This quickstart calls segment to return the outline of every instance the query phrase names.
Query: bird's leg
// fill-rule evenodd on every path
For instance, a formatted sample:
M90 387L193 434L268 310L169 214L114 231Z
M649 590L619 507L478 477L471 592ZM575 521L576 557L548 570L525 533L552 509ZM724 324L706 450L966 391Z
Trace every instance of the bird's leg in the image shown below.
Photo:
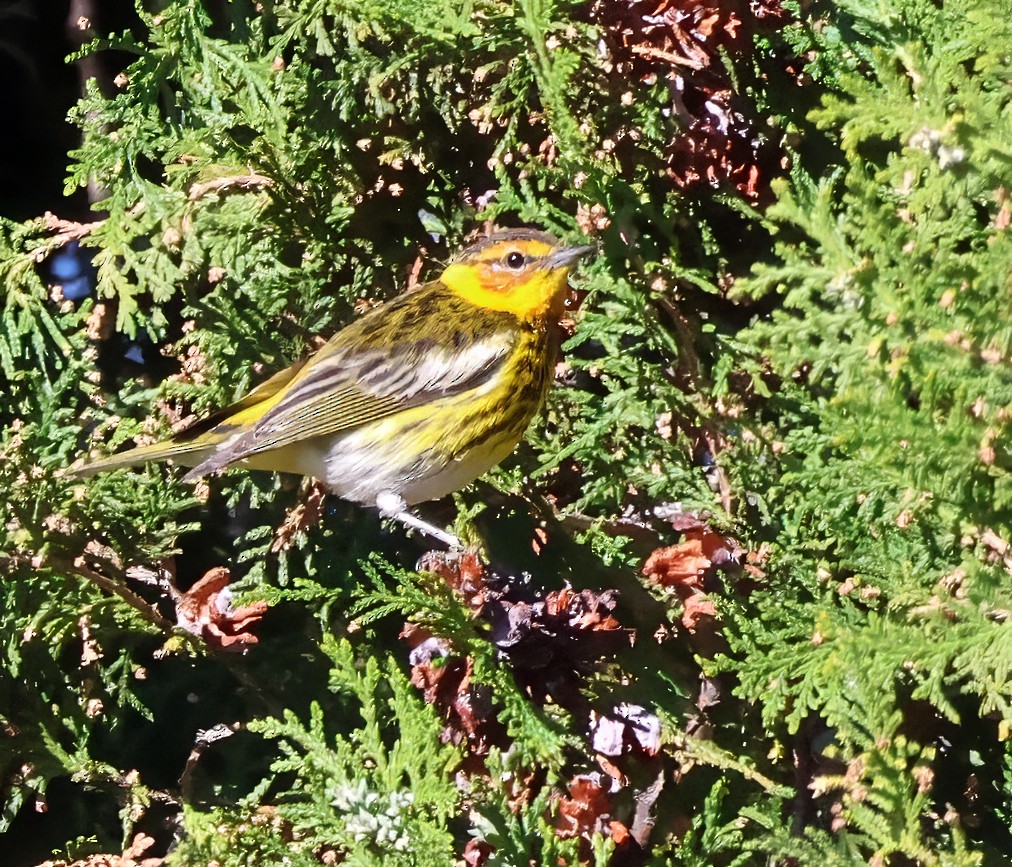
M459 539L454 535L437 527L414 514L408 509L407 504L401 496L392 492L381 492L376 499L376 506L380 512L381 516L395 519L407 527L413 528L441 542L452 549L462 549L463 545Z

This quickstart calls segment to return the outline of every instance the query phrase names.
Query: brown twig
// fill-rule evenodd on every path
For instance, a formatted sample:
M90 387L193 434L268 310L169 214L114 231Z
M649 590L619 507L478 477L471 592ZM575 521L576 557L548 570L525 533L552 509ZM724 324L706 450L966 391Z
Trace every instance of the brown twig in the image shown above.
M67 567L67 571L80 576L93 583L105 592L118 597L139 613L142 618L168 635L184 634L182 630L177 630L176 625L165 617L144 599L125 585L125 573L112 578L96 570L87 560L85 555L80 555ZM102 563L108 568L109 563Z
M42 218L46 230L55 234L45 240L32 254L35 262L40 263L46 259L52 252L72 241L81 239L103 224L104 220L85 223L61 219L51 212L47 211Z
M711 740L692 736L682 731L676 729L669 732L666 739L672 748L670 751L674 757L684 764L692 762L725 770L734 770L746 779L759 785L767 792L782 798L790 797L795 792L791 787L778 782L763 774L731 752L722 748Z
M663 61L675 65L688 67L694 69L700 68L698 62L683 56L651 46L639 45L633 45L630 49L632 53L644 56L650 59Z
M659 530L650 524L649 519L641 519L637 517L621 517L608 520L587 516L577 512L559 513L547 498L532 486L525 488L523 494L538 515L540 517L560 526L571 536L594 528L612 537L626 537L641 545L656 547L664 543L665 538Z
M104 574L87 561L88 551L70 562L60 559L46 561L45 567L81 577L97 586L103 591L120 599L136 611L146 621L170 637L179 637L187 642L191 647L212 653L253 696L257 698L271 715L282 716L283 708L277 701L265 693L260 682L244 668L236 655L222 652L221 648L182 628L161 614L156 608L126 586L126 571L107 559L90 555L99 561L105 570L114 573L114 577ZM26 565L35 569L42 568L42 563L36 558L25 556L12 556L0 554L0 571L8 571L13 567Z
M664 313L675 330L678 340L679 356L679 371L686 381L691 383L693 388L703 388L701 371L703 366L701 361L694 349L694 340L695 332L692 324L675 303L666 295L658 294L653 299L656 306Z
M290 550L295 544L297 536L320 521L323 511L326 489L318 480L309 480L301 486L298 503L287 515L282 525L277 529L271 548L272 554Z
M195 777L197 765L205 753L212 745L229 737L242 729L242 725L239 721L230 724L220 723L210 729L198 731L192 748L178 782L182 803L195 803L194 789Z
M196 200L209 193L229 189L235 187L242 189L257 187L268 187L273 185L273 179L250 171L246 174L221 177L191 185L189 193L189 200Z
M651 833L656 822L654 807L663 789L665 781L665 772L663 767L657 774L653 782L643 789L635 794L634 799L636 804L633 822L630 828L630 833L641 847L646 847Z
M175 624L160 613L149 603L129 588L125 582L125 573L104 559L102 563L106 570L116 572L115 577L111 577L97 570L88 560L85 553L70 561L59 559L47 559L43 565L40 559L26 556L18 556L0 555L0 570L9 571L21 565L36 569L44 567L81 577L94 584L107 593L118 597L136 611L147 622L169 635L185 635L191 642L196 643L195 637L177 628Z
M87 223L61 219L50 211L46 211L42 218L47 230L56 233L53 240L59 240L61 244L84 237L89 234L96 228L104 223L104 219Z

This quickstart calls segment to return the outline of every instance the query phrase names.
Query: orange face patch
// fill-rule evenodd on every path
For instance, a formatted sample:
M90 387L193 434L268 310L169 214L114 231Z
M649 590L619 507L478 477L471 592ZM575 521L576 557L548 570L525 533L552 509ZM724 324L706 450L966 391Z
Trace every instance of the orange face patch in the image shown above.
M568 268L545 268L543 258L554 250L550 244L537 240L501 240L483 248L471 259L450 264L440 279L457 295L470 303L493 310L509 312L521 319L527 320L548 316L561 316L564 291L567 284Z
M486 275L485 267L463 264L449 265L440 279L457 295L469 303L492 310L509 312L521 319L528 320L562 313L565 287L568 269L557 269L553 271L537 271L523 278Z

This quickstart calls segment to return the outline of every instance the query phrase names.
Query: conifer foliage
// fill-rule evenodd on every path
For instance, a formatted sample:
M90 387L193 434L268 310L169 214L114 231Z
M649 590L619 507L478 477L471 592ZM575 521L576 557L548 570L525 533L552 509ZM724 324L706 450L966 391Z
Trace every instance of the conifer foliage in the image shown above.
M0 218L0 486L6 494L0 546L0 824L22 864L245 864L988 865L1012 850L1012 258L1010 184L1012 16L1005 0L807 3L698 0L172 1L138 6L140 25L84 47L123 61L111 95L93 83L72 113L82 144L68 156L68 191L90 184L104 191L92 223L48 213L23 224ZM579 297L547 410L505 465L448 501L423 508L474 545L466 552L430 551L425 541L295 479L238 470L191 486L171 467L155 466L77 481L62 473L82 453L151 441L249 390L365 309L426 278L484 225L531 225L601 246L573 283ZM82 292L64 257L88 253L96 289Z

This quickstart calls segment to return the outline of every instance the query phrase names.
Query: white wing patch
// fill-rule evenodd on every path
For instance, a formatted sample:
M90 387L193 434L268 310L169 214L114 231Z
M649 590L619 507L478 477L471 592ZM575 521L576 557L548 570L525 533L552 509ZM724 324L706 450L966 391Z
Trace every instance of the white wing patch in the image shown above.
M509 342L505 335L500 334L454 353L441 349L430 351L422 357L406 393L412 395L422 392L452 391L467 380L479 375L482 370L489 367L499 360L508 350Z

